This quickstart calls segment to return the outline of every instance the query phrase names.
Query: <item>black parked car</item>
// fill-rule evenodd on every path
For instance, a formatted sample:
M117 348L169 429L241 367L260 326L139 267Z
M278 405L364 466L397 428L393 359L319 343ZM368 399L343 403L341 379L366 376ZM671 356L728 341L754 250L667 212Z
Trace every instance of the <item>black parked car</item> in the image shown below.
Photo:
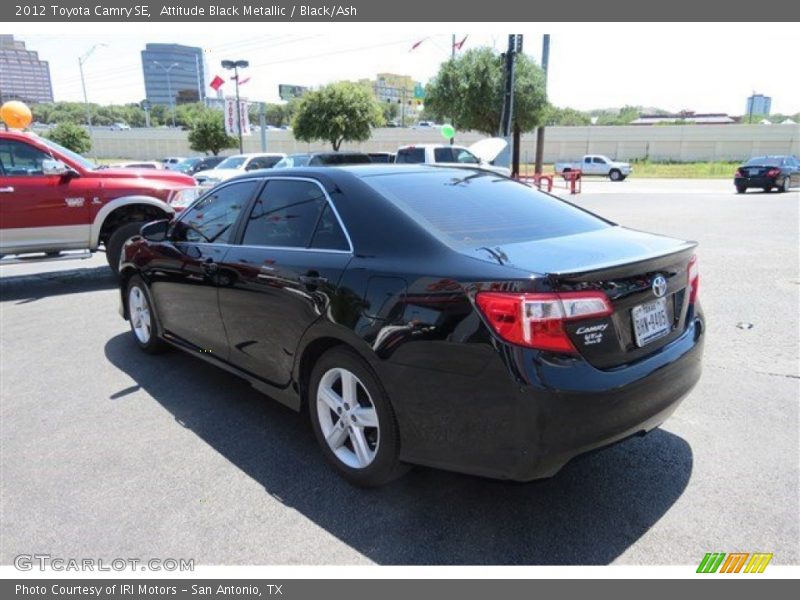
M486 476L525 481L553 475L574 456L659 426L700 378L704 323L699 303L695 243L627 229L518 182L485 171L405 165L338 168L300 168L254 172L226 181L204 195L172 222L151 222L124 247L120 270L122 311L141 350L154 353L173 345L243 377L255 387L296 410L307 407L314 432L327 460L349 481L363 485L381 485L403 472L405 464L420 464Z
M193 164L189 166L187 170L183 171L187 174L192 175L201 171L213 169L227 157L223 156L210 156L206 157L203 157Z
M275 168L287 168L313 166L337 166L363 164L370 164L372 161L367 154L359 152L313 152L311 153L297 153L288 155L275 165Z
M734 181L737 193L744 193L749 188L759 188L767 192L775 188L783 192L788 192L790 188L800 186L800 161L793 156L762 156L752 158L736 170Z

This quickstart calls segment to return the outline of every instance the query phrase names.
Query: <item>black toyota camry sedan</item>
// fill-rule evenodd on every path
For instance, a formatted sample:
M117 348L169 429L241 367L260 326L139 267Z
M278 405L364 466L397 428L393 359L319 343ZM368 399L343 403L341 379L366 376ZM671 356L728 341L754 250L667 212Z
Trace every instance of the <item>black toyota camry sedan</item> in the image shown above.
M373 165L255 171L214 187L174 220L149 223L125 246L121 260L121 310L140 349L153 354L173 346L238 375L269 396L297 410L307 412L324 457L346 479L360 485L380 485L398 476L412 463L491 477L523 481L552 476L574 456L654 429L668 417L700 378L704 322L698 299L699 276L694 243L628 229L510 179L484 171L433 167Z

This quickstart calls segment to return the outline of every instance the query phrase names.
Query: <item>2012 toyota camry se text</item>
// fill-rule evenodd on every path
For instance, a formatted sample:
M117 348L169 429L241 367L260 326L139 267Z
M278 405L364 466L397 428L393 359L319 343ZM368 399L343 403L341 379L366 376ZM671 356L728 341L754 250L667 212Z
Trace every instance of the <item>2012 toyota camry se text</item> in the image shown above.
M120 261L122 312L140 349L153 354L175 346L242 377L269 396L307 414L325 458L347 480L364 486L385 484L415 464L522 482L552 476L576 455L654 429L668 417L700 378L705 323L698 299L699 278L695 243L627 229L511 179L487 171L425 166L371 165L253 171L213 188L173 220L151 222L126 244Z

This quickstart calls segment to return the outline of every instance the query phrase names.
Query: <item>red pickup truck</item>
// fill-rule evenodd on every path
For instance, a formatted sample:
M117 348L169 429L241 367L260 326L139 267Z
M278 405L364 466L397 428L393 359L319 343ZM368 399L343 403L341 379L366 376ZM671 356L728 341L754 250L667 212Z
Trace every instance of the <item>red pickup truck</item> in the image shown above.
M176 172L147 169L115 169L98 167L84 157L30 132L0 131L0 264L36 258L36 254L44 253L44 258L57 258L62 251L75 250L95 251L103 245L110 267L116 273L123 243L138 233L142 224L152 220L168 218L191 202L196 195L195 182L191 177Z

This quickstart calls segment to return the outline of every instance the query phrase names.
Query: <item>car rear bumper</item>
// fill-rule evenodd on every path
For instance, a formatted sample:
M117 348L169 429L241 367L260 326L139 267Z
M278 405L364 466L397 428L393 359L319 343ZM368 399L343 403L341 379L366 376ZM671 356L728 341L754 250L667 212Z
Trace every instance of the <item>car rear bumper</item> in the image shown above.
M779 179L763 176L765 177L749 177L743 178L739 177L735 178L734 182L737 187L754 188L760 188L773 187L779 184L778 183Z
M581 454L656 428L668 418L700 379L704 336L702 318L693 318L682 336L635 364L607 371L596 369L581 359L549 357L525 349L507 347L477 376L452 378L444 391L429 399L424 391L427 374L405 373L416 400L426 404L424 422L421 408L418 422L415 402L394 402L401 430L401 459L413 463L494 478L527 481L553 476L571 459Z

